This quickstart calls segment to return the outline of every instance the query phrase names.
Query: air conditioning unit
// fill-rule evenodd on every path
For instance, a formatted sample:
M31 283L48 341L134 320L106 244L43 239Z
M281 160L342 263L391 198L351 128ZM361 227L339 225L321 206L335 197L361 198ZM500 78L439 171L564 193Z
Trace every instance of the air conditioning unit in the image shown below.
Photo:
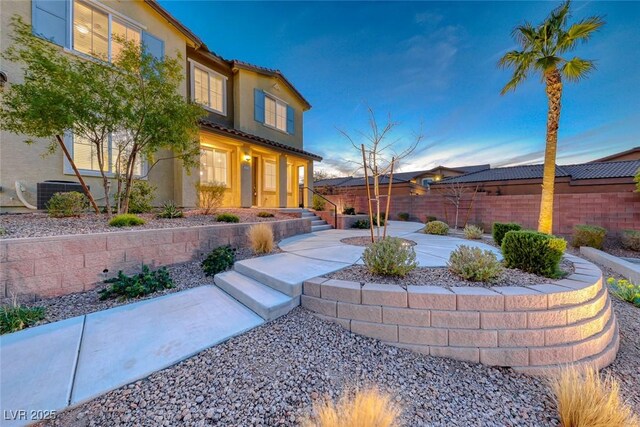
M62 192L70 192L75 191L84 194L84 191L80 183L72 181L56 180L45 180L47 181L37 183L37 209L45 209L48 202L55 193Z

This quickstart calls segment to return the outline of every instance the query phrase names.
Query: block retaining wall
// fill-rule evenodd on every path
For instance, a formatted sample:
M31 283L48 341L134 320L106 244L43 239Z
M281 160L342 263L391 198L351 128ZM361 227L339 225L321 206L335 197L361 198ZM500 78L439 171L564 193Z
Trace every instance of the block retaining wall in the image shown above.
M49 297L90 290L98 283L122 270L130 273L139 270L143 263L154 267L196 260L218 246L229 244L235 247L247 247L246 231L253 223L232 224L164 229L150 229L103 233L0 240L0 297ZM311 231L311 220L307 218L267 222L272 226L276 240Z
M304 282L301 305L324 319L332 321L355 333L378 339L386 343L426 354L493 366L511 367L529 374L542 375L550 369L569 363L591 364L599 368L609 365L615 358L619 341L617 326L607 288L603 286L602 273L595 265L576 257L570 257L575 265L575 273L565 279L541 285L484 288L476 287L454 287L450 289L433 286L407 286L406 290L399 286L332 280L320 277Z

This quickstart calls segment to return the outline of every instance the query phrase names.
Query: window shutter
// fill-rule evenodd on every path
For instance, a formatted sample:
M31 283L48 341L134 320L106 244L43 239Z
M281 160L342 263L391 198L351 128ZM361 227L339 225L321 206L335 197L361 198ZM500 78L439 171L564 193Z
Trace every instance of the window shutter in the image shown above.
M258 89L254 89L254 119L261 123L265 123L265 95L263 91Z
M288 105L287 108L287 118L286 123L287 133L292 134L294 134L295 128L295 112L294 108Z
M151 55L158 60L164 60L164 41L154 36L147 32L143 31L142 36L142 43L144 47L145 52Z
M68 32L69 27L68 23L69 17L68 9L70 2L65 0L32 0L32 29L34 34L63 47L70 47Z

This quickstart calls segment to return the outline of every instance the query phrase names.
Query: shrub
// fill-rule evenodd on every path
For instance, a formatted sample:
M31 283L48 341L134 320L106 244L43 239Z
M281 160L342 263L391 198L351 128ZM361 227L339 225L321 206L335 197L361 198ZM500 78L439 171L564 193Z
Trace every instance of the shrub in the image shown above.
M47 203L47 211L50 216L55 218L70 217L77 217L86 211L89 202L83 193L73 191L71 192L62 192L54 193L53 195Z
M216 220L217 222L238 223L240 222L240 218L236 215L228 213L223 213L216 216Z
M224 246L221 246L215 249L202 261L201 266L204 272L208 276L214 276L214 275L227 270L232 267L235 261L235 249L228 245Z
M572 247L577 247L586 246L598 249L601 249L607 232L605 228L597 226L585 225L576 225L574 228L572 243Z
M274 244L274 235L271 226L264 223L252 225L247 232L247 237L248 235L250 245L253 251L260 254L269 253L273 250Z
M367 219L359 219L361 220L357 220L353 223L352 228L361 229L369 229L370 227L370 221Z
M390 427L399 425L399 420L401 413L401 409L392 399L390 395L381 393L376 388L371 388L361 391L356 391L352 397L348 392L344 391L336 404L330 401L314 403L313 408L314 417L303 421L302 427Z
M226 185L218 183L196 183L196 190L198 197L197 206L204 211L202 212L206 215L218 209L222 204L226 190Z
M120 270L116 277L104 281L112 285L99 291L100 299L104 300L117 297L122 300L144 296L155 292L174 287L173 281L165 266L152 272L147 265L143 265L140 273L130 276L126 275Z
M406 212L401 212L397 214L399 220L404 221L408 221L410 218L410 214Z
M412 246L408 244L401 239L394 237L388 237L369 245L365 250L363 254L364 263L370 272L374 274L389 276L404 276L417 267L416 256L415 252Z
M624 301L628 302L640 307L640 285L634 284L627 280L623 279L617 280L614 278L609 278L607 281L611 289L612 293Z
M566 242L564 239L534 231L526 231L510 231L504 236L502 244L502 251L506 266L512 268L517 268L524 271L543 276L552 278L556 278L560 276L559 264L566 248Z
M12 333L23 329L33 325L39 321L44 319L45 315L45 309L42 307L25 307L15 303L11 306L6 306L0 307L0 334Z
M463 231L464 233L465 238L469 239L473 239L477 240L482 238L484 231L482 228L474 225L466 225Z
M353 207L345 207L342 213L345 215L355 215L356 213L355 208Z
M274 217L274 214L269 212L262 211L257 214L258 217L263 218L270 218Z
M521 230L522 228L520 224L514 223L504 223L494 222L492 230L492 236L494 241L496 245L501 246L505 235L507 232Z
M7 234L7 230L3 227L0 227L0 236L3 236Z
M580 369L575 367L566 367L555 377L550 380L556 403L561 427L625 427L638 426L638 420L633 414L631 408L627 406L619 396L619 386L617 381L608 374L602 379L595 368Z
M499 277L503 269L494 252L464 245L460 245L451 253L448 264L449 270L467 280L483 282L490 282Z
M136 226L145 224L145 220L133 214L122 214L115 216L109 221L109 225L115 227L119 227Z
M445 222L434 220L436 221L431 221L426 224L425 231L426 234L441 235L447 235L449 231L449 227Z
M128 212L136 214L147 213L153 209L152 204L154 198L154 194L157 188L148 183L146 180L135 180L132 184L131 192L129 197ZM124 191L121 197L124 198Z
M436 221L438 219L434 216L426 216L426 220L425 223L432 222L432 221Z
M173 201L165 201L162 206L160 213L156 216L159 218L171 219L178 218L182 218L184 215L183 211L179 209Z
M325 209L326 201L318 195L314 194L312 198L312 208L317 211L321 211Z
M621 240L622 246L626 249L636 251L640 251L640 231L632 230L624 230L621 236Z

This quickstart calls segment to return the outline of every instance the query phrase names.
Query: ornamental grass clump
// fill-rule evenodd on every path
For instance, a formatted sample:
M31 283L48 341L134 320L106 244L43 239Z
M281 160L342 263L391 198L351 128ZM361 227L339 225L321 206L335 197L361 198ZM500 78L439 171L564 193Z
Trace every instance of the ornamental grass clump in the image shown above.
M567 242L563 239L550 235L534 231L509 231L504 237L502 244L502 251L506 267L511 268L516 268L531 273L550 278L559 278L562 274L559 265L565 250Z
M482 228L474 225L466 225L463 231L464 233L465 238L469 239L478 240L482 238L484 231Z
M145 224L146 222L145 220L133 214L121 214L114 217L109 221L109 225L115 227L124 227L137 226Z
M515 223L506 223L494 222L492 230L492 236L494 241L496 245L501 246L503 239L507 232L512 231L517 231L522 229L522 225Z
M402 239L394 237L387 237L369 245L365 250L363 254L363 258L365 265L371 273L386 276L396 276L403 277L417 267L416 256L415 252L412 246Z
M33 325L41 320L45 319L45 309L42 307L25 307L18 304L14 300L13 305L0 307L0 334L4 334L19 331Z
M449 226L445 223L441 221L436 220L430 221L426 223L425 230L424 228L426 234L439 235L447 235L449 231Z
M260 223L252 226L248 229L247 234L251 248L256 254L264 254L272 252L274 247L274 236L272 228L268 224Z
M608 374L602 378L594 368L581 369L574 367L567 367L549 381L554 395L561 427L639 427L639 420L633 414L632 410L622 399L619 393L619 383Z
M156 217L164 219L171 219L180 218L184 217L184 212L178 208L174 201L165 201L162 206L161 210Z
M206 276L214 276L214 275L227 270L233 266L236 256L236 250L229 245L227 245L218 247L208 254L208 256L202 261L201 266Z
M112 285L99 291L100 300L104 300L112 298L118 298L122 300L141 297L162 290L173 288L174 286L173 280L165 267L152 271L147 265L143 265L140 273L130 276L126 275L120 270L116 277L104 281Z
M83 214L87 210L89 203L85 195L79 192L72 191L70 192L62 192L54 193L47 203L46 207L48 215L54 218L77 217Z
M623 230L621 237L621 243L624 248L629 250L636 251L640 251L640 231L634 230Z
M495 253L490 250L483 250L479 248L463 245L459 245L451 254L448 263L449 270L463 278L470 281L485 282L490 282L495 280L501 275L503 268Z
M620 279L610 278L606 281L610 287L612 293L616 296L624 301L631 303L640 308L640 285L631 282L625 279Z
M402 413L400 406L396 404L390 395L379 391L375 388L370 388L363 390L358 390L353 393L343 392L337 402L329 401L314 402L313 409L314 416L302 423L302 427L390 427L399 425L399 419Z
M585 225L575 225L573 233L572 246L577 248L583 246L590 247L598 249L602 249L607 230L604 228L599 226Z

